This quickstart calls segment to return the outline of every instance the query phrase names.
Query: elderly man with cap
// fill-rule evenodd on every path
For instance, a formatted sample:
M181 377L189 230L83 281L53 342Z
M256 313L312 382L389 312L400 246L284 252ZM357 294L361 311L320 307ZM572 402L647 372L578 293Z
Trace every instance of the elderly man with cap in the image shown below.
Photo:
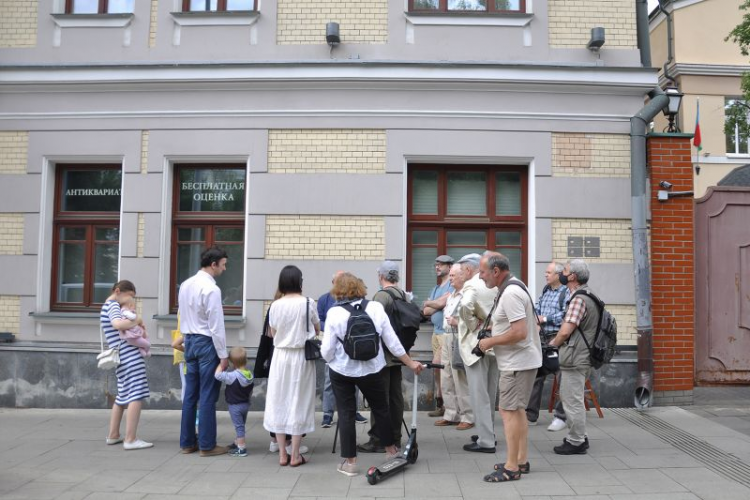
M404 408L404 400L402 386L402 374L401 369L403 365L383 346L386 361L386 365L382 372L385 384L385 389L389 404L389 411L394 440L397 447L401 447L402 427ZM377 269L378 280L381 289L373 296L373 300L383 305L392 325L394 325L393 314L395 300L402 300L409 301L406 293L398 286L399 278L399 271L398 264L392 261L384 261ZM367 453L384 453L385 449L375 432L376 425L375 418L371 415L371 427L368 433L370 439L365 443L357 446L357 451ZM410 346L403 346L408 353ZM394 330L399 331L395 326Z
M459 319L459 344L461 357L465 366L469 389L470 399L478 434L472 437L472 442L463 446L464 451L491 453L496 452L496 441L494 429L494 413L498 387L499 373L494 354L491 350L482 357L477 356L473 351L478 342L478 333L482 329L496 302L497 288L490 289L479 276L479 267L481 258L480 254L467 254L458 261L462 268L462 276L465 280L462 292L462 297L456 309Z
M442 344L445 332L443 324L444 318L443 310L446 306L448 298L454 290L449 280L449 271L455 259L447 255L441 255L435 259L435 267L438 283L431 291L428 300L424 301L422 309L422 315L429 318L433 324L432 347L434 363L441 363ZM435 376L437 391L437 409L428 414L432 417L442 417L445 412L444 401L441 384L440 370L436 370Z

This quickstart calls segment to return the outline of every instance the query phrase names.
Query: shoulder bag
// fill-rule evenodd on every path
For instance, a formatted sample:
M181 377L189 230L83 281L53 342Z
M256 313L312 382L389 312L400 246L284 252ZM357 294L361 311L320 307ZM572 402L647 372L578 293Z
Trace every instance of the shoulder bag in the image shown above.
M100 334L101 352L97 357L97 365L99 369L106 370L110 370L119 366L120 364L120 348L122 344L122 340L115 348L104 349L104 333L102 328L100 326Z
M305 352L305 359L308 361L314 361L322 358L321 347L321 342L314 338L305 340L304 350ZM306 303L306 329L309 333L310 322L309 315L310 304L310 300L311 299L307 298Z

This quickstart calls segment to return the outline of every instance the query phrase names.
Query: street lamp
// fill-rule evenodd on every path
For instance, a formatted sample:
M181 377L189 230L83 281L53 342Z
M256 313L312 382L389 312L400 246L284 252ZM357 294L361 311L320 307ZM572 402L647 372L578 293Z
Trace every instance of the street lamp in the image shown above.
M679 110L683 96L677 87L667 87L665 91L669 99L667 106L664 107L662 111L669 121L669 123L666 131L669 133L681 132L675 123L675 118Z

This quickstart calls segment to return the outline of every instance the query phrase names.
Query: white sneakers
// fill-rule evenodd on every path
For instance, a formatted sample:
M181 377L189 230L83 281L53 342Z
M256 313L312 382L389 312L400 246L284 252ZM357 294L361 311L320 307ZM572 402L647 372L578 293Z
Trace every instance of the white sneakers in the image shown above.
M122 437L115 438L111 438L107 437L106 440L106 444L109 445L113 445L121 443L123 441Z
M151 443L138 439L135 440L135 441L128 443L127 442L123 443L123 448L126 450L133 450L144 449L153 447L153 443Z
M567 425L565 421L555 417L551 423L547 428L548 431L552 432L556 432L561 430L566 429Z
M269 447L269 452L273 453L277 453L279 450L279 446L277 442L271 441ZM304 445L300 445L300 454L306 454L309 452L309 448ZM292 448L291 444L286 446L286 450L288 454L292 454Z

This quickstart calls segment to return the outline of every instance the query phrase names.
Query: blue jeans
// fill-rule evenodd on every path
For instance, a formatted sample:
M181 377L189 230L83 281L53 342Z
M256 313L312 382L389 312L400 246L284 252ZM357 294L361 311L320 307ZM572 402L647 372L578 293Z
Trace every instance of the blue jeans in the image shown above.
M215 371L220 361L213 344L212 338L203 335L187 334L184 342L187 371L185 378L185 395L182 408L180 443L180 448L189 448L196 445L196 411L200 400L200 422L197 439L200 450L212 450L216 445L217 426L216 419L216 405L219 395L221 383L215 379Z

